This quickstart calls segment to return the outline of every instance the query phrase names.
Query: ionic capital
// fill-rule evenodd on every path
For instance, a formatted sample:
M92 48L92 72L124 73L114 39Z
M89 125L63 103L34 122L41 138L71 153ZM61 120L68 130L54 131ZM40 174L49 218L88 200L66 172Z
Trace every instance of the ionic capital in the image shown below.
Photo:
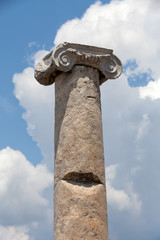
M114 79L120 76L122 72L122 65L120 60L113 54L113 50L107 49L91 46L84 45L71 43L63 43L58 46L41 60L35 67L35 77L40 84L46 85L50 85L55 82L55 78L58 72L67 72L71 70L74 65L82 65L92 67L100 71L100 84L109 79Z

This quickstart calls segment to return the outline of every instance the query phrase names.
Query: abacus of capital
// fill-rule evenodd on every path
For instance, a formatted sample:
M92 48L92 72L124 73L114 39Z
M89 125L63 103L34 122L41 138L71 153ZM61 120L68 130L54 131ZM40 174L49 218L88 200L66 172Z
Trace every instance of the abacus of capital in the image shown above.
M49 85L55 82L55 150L54 173L54 240L108 240L107 210L105 178L104 156L102 127L100 93L99 85L109 79L115 79L122 73L122 65L119 59L114 55L112 50L96 47L70 43L63 43L58 46L38 63L35 69L35 77L40 84Z

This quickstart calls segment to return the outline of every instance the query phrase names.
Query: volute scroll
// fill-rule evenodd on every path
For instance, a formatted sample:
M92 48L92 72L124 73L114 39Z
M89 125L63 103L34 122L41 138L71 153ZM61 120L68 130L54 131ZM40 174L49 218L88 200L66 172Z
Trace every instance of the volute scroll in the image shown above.
M100 84L109 79L115 79L121 75L122 71L122 65L120 60L114 55L112 50L108 49L91 46L84 45L72 43L63 43L58 46L41 60L37 65L35 69L35 77L39 83L45 85L49 85L54 83L56 74L60 71L63 72L67 72L71 70L74 65L82 65L91 67L95 68L101 72Z

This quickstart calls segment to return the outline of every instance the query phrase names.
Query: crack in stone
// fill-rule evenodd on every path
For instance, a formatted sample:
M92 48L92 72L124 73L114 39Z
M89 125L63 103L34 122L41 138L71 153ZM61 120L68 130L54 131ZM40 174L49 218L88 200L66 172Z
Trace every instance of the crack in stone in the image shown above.
M94 96L87 96L87 98L96 99L96 97Z

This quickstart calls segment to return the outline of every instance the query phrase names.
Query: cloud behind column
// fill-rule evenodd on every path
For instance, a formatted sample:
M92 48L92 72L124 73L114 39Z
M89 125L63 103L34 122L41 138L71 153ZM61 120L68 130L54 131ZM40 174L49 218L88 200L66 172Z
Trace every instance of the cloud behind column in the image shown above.
M125 68L122 76L115 81L109 80L101 86L103 122L105 155L107 166L118 166L116 173L109 181L108 202L110 215L109 222L110 233L111 239L120 240L149 239L147 240L159 239L159 220L157 217L159 210L158 208L160 199L159 183L160 179L158 170L160 166L159 160L160 150L159 146L160 138L159 121L160 117L159 106L160 102L159 77L159 70L160 34L159 30L160 18L160 11L157 7L155 11L155 6L151 0L124 0L122 1L112 1L108 4L103 4L100 1L92 5L84 14L81 19L77 18L66 22L58 31L54 41L56 45L65 41L94 45L114 49L114 53L121 59ZM52 113L53 115L53 88L40 86L33 77L33 68L27 68L21 73L15 74L13 80L15 87L15 94L21 105L24 109L23 117L27 123L29 133L39 146L47 166L51 168L53 161L53 122ZM130 85L134 86L134 81L138 82L142 81L147 86L136 87L130 87L127 80L130 78L132 82ZM45 52L42 55L38 52L33 59L37 61ZM110 174L113 169L109 168Z

